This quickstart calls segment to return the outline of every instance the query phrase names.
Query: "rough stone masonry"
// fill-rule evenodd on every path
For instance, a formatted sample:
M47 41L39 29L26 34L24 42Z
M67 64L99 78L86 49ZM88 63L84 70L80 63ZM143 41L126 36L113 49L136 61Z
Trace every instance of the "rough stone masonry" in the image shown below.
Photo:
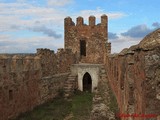
M37 53L28 55L20 54L15 55L7 54L0 55L0 120L7 120L15 117L22 113L33 109L34 107L50 100L57 96L60 89L64 89L66 85L73 83L75 85L71 85L74 89L78 89L78 79L81 86L83 92L83 86L92 85L92 74L88 68L84 69L89 77L84 78L91 78L88 84L83 84L84 76L78 77L77 73L75 77L72 77L73 82L69 83L69 77L71 80L72 73L70 66L77 64L93 64L91 65L98 64L105 70L98 69L97 75L97 89L95 85L93 90L99 91L101 85L108 84L111 88L116 97L119 109L119 113L130 114L155 114L157 117L151 118L134 117L121 118L121 120L159 120L160 118L160 47L160 28L145 37L139 44L123 50L117 54L111 54L111 45L108 41L108 17L104 14L101 18L101 23L96 25L96 19L93 15L89 17L89 25L84 24L82 17L78 17L76 24L75 24L70 17L65 18L64 22L65 32L65 49L59 49L57 53L48 49L37 49ZM99 118L106 119L113 119L113 114L108 115L108 113L98 114L93 110L92 115L95 120ZM107 96L107 92L105 89L103 99L106 99L103 105L103 111L108 112L108 107L104 104L112 100ZM102 78L101 71L105 71ZM96 107L92 106L95 110ZM109 87L103 87L107 89ZM111 118L107 117L111 115Z

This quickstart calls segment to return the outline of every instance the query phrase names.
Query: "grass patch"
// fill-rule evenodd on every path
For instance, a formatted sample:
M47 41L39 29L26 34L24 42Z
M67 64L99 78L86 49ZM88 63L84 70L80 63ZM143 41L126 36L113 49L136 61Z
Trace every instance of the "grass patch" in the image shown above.
M92 105L92 95L91 93L83 92L77 92L71 99L71 101L68 101L62 98L58 98L53 100L53 101L46 103L37 107L33 110L29 112L27 112L19 116L18 118L14 119L15 120L63 120L68 116L71 114L74 116L68 120L85 120L89 118Z
M91 93L87 92L82 92L84 93L79 93L74 96L72 102L72 108L71 110L73 114L73 116L72 120L85 120L89 119L91 110L92 108L92 101L93 95Z
M34 109L33 111L25 113L21 115L16 119L13 120L63 120L63 118L69 114L71 110L71 102L65 100L61 98L62 99L58 98L60 99L55 99L52 101L39 106Z

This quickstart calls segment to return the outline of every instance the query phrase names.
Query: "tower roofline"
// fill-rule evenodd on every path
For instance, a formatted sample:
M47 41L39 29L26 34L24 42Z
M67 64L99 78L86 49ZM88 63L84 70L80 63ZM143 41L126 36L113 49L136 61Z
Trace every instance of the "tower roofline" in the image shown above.
M105 14L104 13L101 17L101 23L99 23L96 25L100 25L99 24L103 26L106 26L108 23L108 16ZM94 15L92 15L88 17L88 22L89 24L87 25L91 26L95 26L96 24L96 18ZM72 20L73 19L69 16L68 16L64 19L65 21L65 25L70 26L74 26L75 24ZM81 16L79 16L76 18L76 26L80 26L84 25L84 18Z

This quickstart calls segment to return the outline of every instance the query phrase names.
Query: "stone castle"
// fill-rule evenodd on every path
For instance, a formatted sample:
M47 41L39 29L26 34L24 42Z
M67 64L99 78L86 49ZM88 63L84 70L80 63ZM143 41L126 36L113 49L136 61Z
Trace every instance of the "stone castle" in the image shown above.
M7 120L15 117L24 112L32 110L33 108L50 100L56 97L60 90L64 90L64 97L68 98L73 94L75 90L86 91L90 91L95 93L93 101L93 108L91 116L91 120L114 120L115 118L113 114L108 107L108 103L113 100L108 95L109 88L112 91L116 98L118 107L120 113L146 115L152 114L156 115L152 118L137 117L121 118L123 120L160 120L160 28L149 34L137 45L131 46L130 48L126 48L117 54L111 54L111 43L108 42L108 17L104 14L101 18L101 23L96 25L96 19L94 16L90 16L88 25L84 24L82 17L78 17L76 24L75 24L70 17L64 18L65 36L65 49L58 49L57 53L48 49L37 49L37 54L1 54L0 57L0 120ZM103 107L99 110L100 102ZM101 90L101 96L99 93Z

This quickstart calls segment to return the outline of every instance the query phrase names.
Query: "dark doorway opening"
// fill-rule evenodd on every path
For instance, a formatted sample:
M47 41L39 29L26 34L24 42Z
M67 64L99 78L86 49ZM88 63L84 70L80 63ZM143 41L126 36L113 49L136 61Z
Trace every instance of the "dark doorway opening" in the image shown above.
M91 92L92 90L92 80L90 74L87 72L86 72L83 77L83 91L87 91Z
M86 41L84 40L80 40L80 55L82 56L86 56Z
M9 100L13 100L13 90L9 90Z

